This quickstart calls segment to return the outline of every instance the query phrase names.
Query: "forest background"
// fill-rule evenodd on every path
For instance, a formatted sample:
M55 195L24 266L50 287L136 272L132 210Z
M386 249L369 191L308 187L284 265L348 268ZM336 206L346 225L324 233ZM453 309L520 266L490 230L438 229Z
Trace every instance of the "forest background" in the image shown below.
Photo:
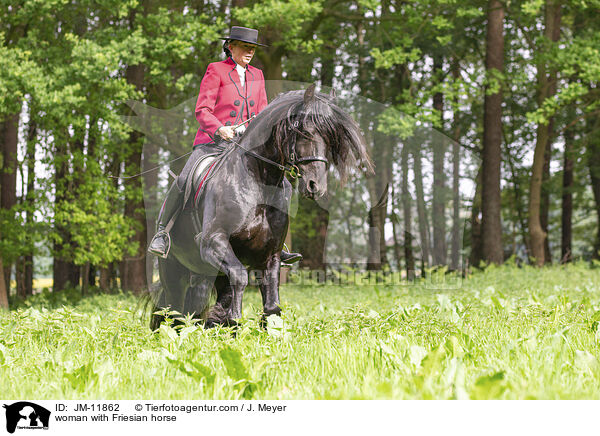
M456 269L515 260L539 265L600 257L600 1L565 1L347 0L117 1L23 0L0 3L0 306L7 307L9 293L24 299L33 293L34 276L52 275L53 291L75 286L143 292L153 261L145 254L149 236L147 211L156 211L165 192L144 188L161 185L157 171L129 178L154 165L165 164L191 150L191 143L175 143L164 149L124 122L123 116L135 115L127 101L138 101L166 113L196 95L208 63L223 59L220 39L232 24L260 28L261 47L252 63L264 71L271 99L280 91L277 82L314 83L378 103L376 113L354 107L353 114L362 127L377 169L375 176L366 179L358 175L348 181L347 190L325 209L302 199L291 226L293 248L305 254L303 266L317 270L334 265L404 271L407 278L425 274L429 267L443 265ZM362 265L350 256L362 245L369 256ZM336 258L324 256L325 234ZM193 112L182 128L195 133ZM160 156L160 162L144 162L145 156ZM343 224L327 227L333 218Z

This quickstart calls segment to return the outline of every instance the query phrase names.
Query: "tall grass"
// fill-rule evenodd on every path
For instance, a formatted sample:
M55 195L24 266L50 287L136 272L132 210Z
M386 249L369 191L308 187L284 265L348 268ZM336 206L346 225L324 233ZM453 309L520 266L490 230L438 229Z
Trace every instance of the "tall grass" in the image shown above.
M526 399L600 398L600 270L582 264L545 268L491 267L462 281L460 287L437 290L425 281L407 286L368 285L364 286L286 285L280 290L284 312L282 318L270 318L266 331L260 327L260 293L250 288L245 295L244 320L235 338L228 329L205 330L191 324L177 330L165 324L154 334L140 318L138 299L128 295L95 295L72 302L76 293L40 294L18 309L0 314L0 380L2 397L8 399L225 399L248 398L275 399Z

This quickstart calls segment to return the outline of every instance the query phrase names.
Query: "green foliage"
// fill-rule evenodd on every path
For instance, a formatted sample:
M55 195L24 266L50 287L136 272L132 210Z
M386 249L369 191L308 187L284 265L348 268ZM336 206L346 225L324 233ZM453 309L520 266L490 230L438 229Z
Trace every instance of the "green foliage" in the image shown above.
M3 41L2 34L0 34L0 119L15 112L20 109L22 100L27 92L31 92L32 83L37 82L33 73L36 67L35 63L31 60L31 52L17 48L10 48L5 46Z
M417 126L417 120L410 116L404 114L392 107L385 110L379 117L378 131L391 135L396 135L402 139L406 139L412 136Z
M116 213L115 199L119 196L111 180L104 175L95 161L88 161L85 173L77 177L79 184L69 192L65 200L56 203L54 213L54 226L59 229L69 228L71 243L63 246L62 252L56 254L66 258L72 259L75 264L82 265L88 262L94 265L106 265L120 258L122 252L127 251L133 255L138 247L130 242L135 223L121 214ZM54 231L50 236L55 243L63 244L62 234Z
M370 53L375 60L375 68L381 68L388 69L396 65L401 65L410 62L414 62L420 59L422 55L421 49L412 46L413 41L408 38L405 38L400 41L400 45L388 50L382 51L378 48L373 48Z
M165 323L155 334L139 318L139 301L130 295L93 295L83 298L72 291L33 296L24 307L3 314L0 320L0 376L4 382L6 397L85 398L328 399L597 399L600 391L599 343L600 281L597 271L584 263L548 268L492 267L463 279L462 285L442 290L426 280L402 285L282 286L283 320L270 323L272 328L285 329L285 335L272 334L260 327L260 294L249 289L245 294L244 319L234 338L229 328L203 329L186 320L180 328Z
M530 0L528 1L524 2L520 5L522 12L526 15L535 16L539 14L543 9L545 2L544 0Z
M294 52L300 48L309 53L314 52L322 42L317 40L306 40L303 33L304 27L309 24L323 9L323 1L292 0L290 1L274 0L257 2L250 6L233 9L233 16L247 26L257 28L266 33L275 29L286 29L280 33L281 39L274 42L274 46L280 46Z

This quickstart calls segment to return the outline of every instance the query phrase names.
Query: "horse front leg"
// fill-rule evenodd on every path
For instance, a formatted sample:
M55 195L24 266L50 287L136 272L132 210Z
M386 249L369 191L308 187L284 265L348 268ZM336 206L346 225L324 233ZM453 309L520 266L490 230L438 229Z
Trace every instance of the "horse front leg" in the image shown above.
M203 260L227 276L229 286L218 286L217 310L211 311L207 320L209 325L217 323L227 325L235 325L242 315L242 304L243 294L248 282L248 274L246 269L236 256L230 244L227 236L222 233L212 234L210 239L201 238L199 242L200 255Z
M281 312L279 297L279 282L280 262L279 251L271 256L267 259L266 267L263 272L263 277L259 286L261 292L263 303L263 324L267 317L274 314L279 316Z

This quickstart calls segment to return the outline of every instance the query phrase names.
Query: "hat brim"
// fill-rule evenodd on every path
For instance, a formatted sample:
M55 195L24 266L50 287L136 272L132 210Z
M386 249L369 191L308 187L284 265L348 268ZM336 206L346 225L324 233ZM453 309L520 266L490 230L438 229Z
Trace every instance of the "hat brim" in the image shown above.
M251 41L244 39L240 39L225 37L218 38L222 40L238 41L245 42L251 44L258 45L256 46L268 47L268 45L262 44L257 42Z

